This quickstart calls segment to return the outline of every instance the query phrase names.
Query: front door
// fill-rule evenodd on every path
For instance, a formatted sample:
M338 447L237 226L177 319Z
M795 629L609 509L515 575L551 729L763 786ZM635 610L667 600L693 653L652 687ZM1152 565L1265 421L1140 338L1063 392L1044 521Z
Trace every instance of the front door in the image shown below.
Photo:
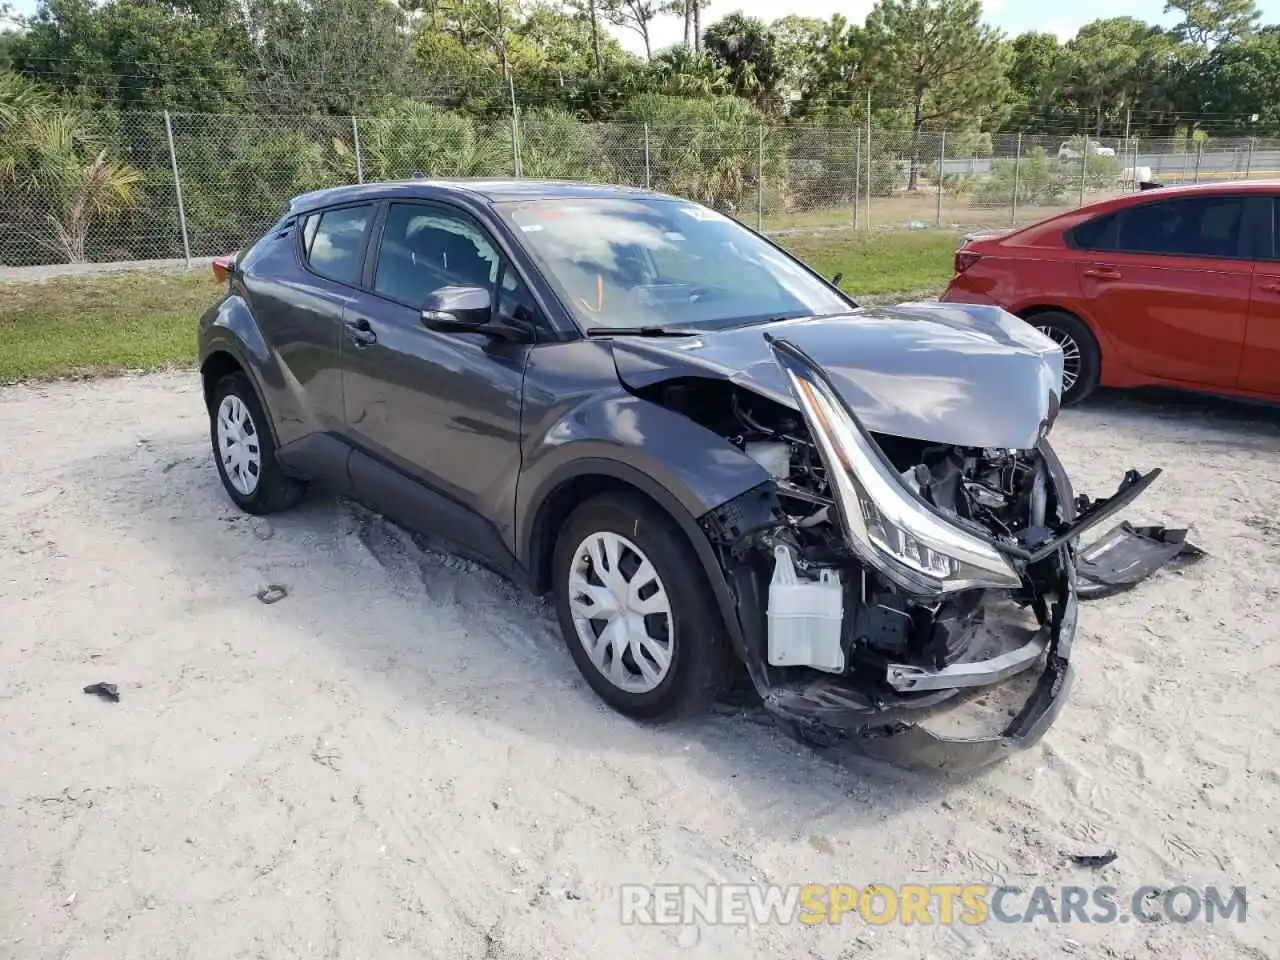
M509 342L478 333L437 331L424 326L420 313L427 296L445 285L479 285L491 288L498 311L533 311L525 289L483 227L462 210L436 203L391 203L379 238L374 238L367 291L349 305L344 313L343 386L346 427L353 446L441 496L446 517L441 532L482 552L490 545L470 543L472 520L480 521L479 537L491 541L490 532L505 537L514 521L514 491L520 464L522 384L530 344ZM360 474L354 467L351 475L360 497ZM458 516L457 507L471 516Z
M1135 205L1121 212L1113 251L1092 250L1077 261L1082 293L1092 301L1093 311L1130 367L1151 376L1190 383L1234 387L1240 363L1249 308L1253 268L1244 227L1246 200L1237 196L1208 196L1164 200Z

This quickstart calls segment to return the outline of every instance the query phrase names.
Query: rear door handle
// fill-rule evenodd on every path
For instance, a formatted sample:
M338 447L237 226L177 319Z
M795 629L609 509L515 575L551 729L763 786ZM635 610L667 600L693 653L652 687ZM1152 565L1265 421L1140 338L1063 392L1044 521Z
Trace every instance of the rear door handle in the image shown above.
M1280 282L1275 282L1271 283L1265 283L1260 286L1260 289L1265 292L1270 293L1280 294Z
M377 342L377 336L366 318L361 317L356 319L345 322L349 339L358 347L363 347L371 345Z
M1089 268L1084 271L1085 276L1098 279L1111 280L1120 280L1122 277L1120 271L1113 268Z

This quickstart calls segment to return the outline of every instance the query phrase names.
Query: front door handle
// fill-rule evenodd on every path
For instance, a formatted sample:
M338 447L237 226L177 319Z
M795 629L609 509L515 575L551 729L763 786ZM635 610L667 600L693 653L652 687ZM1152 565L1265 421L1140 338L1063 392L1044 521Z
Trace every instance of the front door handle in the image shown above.
M1265 283L1260 286L1260 290L1267 293L1280 294L1280 282L1273 282L1271 283Z
M1085 276L1097 279L1108 280L1120 280L1122 276L1119 270L1112 268L1089 268L1084 271Z
M358 347L363 347L371 345L377 342L377 336L366 318L361 317L356 319L345 322L349 339Z

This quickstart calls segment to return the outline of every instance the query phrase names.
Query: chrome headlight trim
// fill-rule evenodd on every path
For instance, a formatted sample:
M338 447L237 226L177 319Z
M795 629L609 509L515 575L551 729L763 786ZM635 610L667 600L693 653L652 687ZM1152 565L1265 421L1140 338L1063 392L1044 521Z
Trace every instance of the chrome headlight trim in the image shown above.
M851 549L876 570L910 593L936 595L978 588L1014 589L1022 584L1021 576L989 540L970 532L941 516L909 490L819 366L790 342L765 335L806 420L833 489L842 526Z

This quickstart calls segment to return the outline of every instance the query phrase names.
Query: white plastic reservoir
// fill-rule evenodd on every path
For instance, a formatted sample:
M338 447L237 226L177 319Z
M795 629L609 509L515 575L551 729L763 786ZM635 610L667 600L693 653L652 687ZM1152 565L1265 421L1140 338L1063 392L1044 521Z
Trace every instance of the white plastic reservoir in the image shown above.
M775 549L775 568L769 591L768 616L768 656L770 664L776 666L805 666L831 673L843 673L846 659L840 644L843 615L842 605L843 591L837 571L823 570L818 581L804 580L797 575L790 549L779 544Z

